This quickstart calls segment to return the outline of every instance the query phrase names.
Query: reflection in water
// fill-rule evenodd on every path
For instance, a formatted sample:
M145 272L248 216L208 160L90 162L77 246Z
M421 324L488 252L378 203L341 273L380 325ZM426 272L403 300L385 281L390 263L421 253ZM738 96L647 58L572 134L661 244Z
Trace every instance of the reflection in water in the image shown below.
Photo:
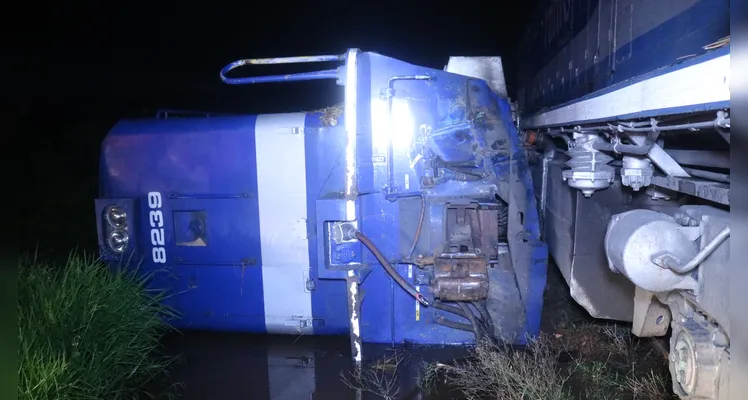
M325 399L338 400L364 398L382 398L369 393L358 394L342 381L341 374L350 377L353 370L350 358L349 341L347 337L275 336L265 336L245 334L187 331L168 337L165 342L168 353L183 355L181 362L172 367L171 380L184 384L180 398L188 400L220 399L287 400ZM407 346L398 346L397 352L402 359L397 370L397 399L424 399L418 390L424 361L449 360L464 356L466 350L458 348L419 347ZM377 360L393 352L390 346L369 344L364 346L364 360Z

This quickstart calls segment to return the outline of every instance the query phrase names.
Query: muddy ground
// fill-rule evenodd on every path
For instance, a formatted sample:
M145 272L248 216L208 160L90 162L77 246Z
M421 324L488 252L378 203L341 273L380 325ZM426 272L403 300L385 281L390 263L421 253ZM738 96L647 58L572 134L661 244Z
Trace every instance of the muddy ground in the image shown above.
M544 400L567 399L637 399L656 400L673 399L664 348L658 347L652 339L639 339L631 335L628 325L594 320L569 297L567 284L553 265L549 270L542 325L543 333L539 341L525 349L482 346L475 351L453 348L364 346L364 366L358 371L351 366L348 338L344 337L281 337L201 332L186 332L170 336L165 343L168 353L182 355L181 360L172 370L169 382L172 386L160 397L176 397L186 399L290 399L460 399L475 398Z
M602 400L614 399L655 400L678 399L672 393L670 377L667 365L667 341L660 339L640 339L631 334L630 325L594 319L570 297L568 288L556 266L552 265L549 271L542 324L542 334L538 341L523 349L493 345L484 345L454 360L420 361L421 371L416 373L420 388L419 397L409 398L444 399L569 400L573 399ZM395 363L402 369L403 360L394 358L392 353L373 362L362 378L347 381L351 387L361 388L378 395L371 398L408 398L400 396L404 393L381 376L393 376Z
M619 399L654 400L677 399L672 393L667 357L667 340L663 338L653 339L637 337L631 334L630 324L599 320L590 317L588 313L571 298L568 287L557 267L549 266L541 329L550 346L559 350L558 366L563 377L568 378L564 384L573 399Z

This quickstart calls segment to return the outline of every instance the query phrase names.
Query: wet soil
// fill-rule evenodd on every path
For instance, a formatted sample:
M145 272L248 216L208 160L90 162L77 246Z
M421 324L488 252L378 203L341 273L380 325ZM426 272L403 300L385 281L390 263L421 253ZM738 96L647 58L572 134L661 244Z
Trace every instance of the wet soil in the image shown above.
M394 349L384 346L367 344L364 348L366 376L357 374L351 363L348 337L272 336L188 331L168 336L164 343L169 354L181 354L181 360L171 368L168 391L160 385L153 391L184 399L258 399L305 399L460 399L465 397L441 376L424 389L425 375L429 365L436 363L450 364L469 357L469 349L419 346L401 346ZM542 325L543 337L560 350L557 362L562 375L568 377L564 385L569 392L569 399L670 399L670 381L664 356L651 339L640 339L632 336L627 325L594 320L570 298L566 284L555 266L550 266Z

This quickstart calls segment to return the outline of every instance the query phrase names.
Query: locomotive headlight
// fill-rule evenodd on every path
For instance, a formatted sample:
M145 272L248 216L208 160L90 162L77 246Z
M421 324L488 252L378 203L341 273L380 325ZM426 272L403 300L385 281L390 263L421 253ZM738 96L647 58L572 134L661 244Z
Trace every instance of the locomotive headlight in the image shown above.
M117 207L112 207L107 210L106 216L106 220L112 227L117 228L123 228L127 223L127 216L126 212L123 208Z
M120 230L113 230L109 235L108 239L108 243L111 249L116 252L121 253L128 247L129 237L126 231Z

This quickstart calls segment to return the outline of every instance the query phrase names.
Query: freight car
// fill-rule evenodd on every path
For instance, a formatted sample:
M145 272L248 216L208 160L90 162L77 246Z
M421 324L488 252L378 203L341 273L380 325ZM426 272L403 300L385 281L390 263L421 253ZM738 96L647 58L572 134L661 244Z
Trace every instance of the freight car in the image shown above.
M729 260L730 232L730 49L729 2L725 0L562 0L546 2L524 37L519 58L517 121L528 149L540 211L543 237L548 243L550 254L568 283L572 297L594 317L632 322L633 334L644 337L670 336L670 365L675 393L686 399L726 399L729 382L730 332L727 264Z

